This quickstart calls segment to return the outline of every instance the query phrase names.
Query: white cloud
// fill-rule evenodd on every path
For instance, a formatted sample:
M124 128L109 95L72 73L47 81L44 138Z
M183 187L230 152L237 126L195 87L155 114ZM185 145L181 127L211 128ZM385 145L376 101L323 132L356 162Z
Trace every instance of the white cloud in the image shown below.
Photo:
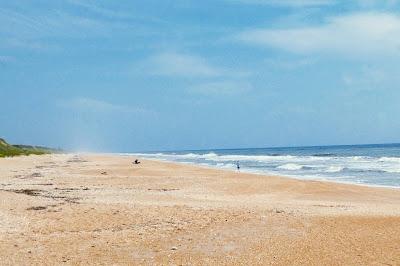
M137 34L137 27L133 27L133 23L122 22L117 20L103 19L102 17L86 16L80 13L74 14L62 9L58 9L50 10L45 13L15 11L10 9L0 8L0 34L5 36L0 43L0 47L25 48L32 50L49 50L54 49L54 42L46 41L50 38L66 38L71 39L90 38L114 36L118 33L125 33L129 30L133 34L131 29L135 29Z
M229 2L238 3L252 5L260 5L280 7L291 7L295 8L304 7L319 7L333 5L338 5L340 4L349 6L353 6L359 8L373 9L378 8L391 8L399 4L400 0L357 0L353 1L343 0L224 0Z
M195 85L186 87L186 90L192 93L207 95L224 95L238 93L251 89L251 85L244 80L252 73L235 69L223 68L211 64L202 57L187 53L165 52L151 56L142 62L135 65L134 70L136 74L154 75L172 78L190 78L192 83L194 81Z
M238 2L246 4L268 5L275 6L280 6L299 7L308 7L312 6L331 5L333 4L337 1L333 0L227 0L233 2Z
M170 52L168 53L164 53L158 54L147 59L144 65L144 71L148 74L155 75L170 76L193 77L215 77L223 75L226 72L222 69L211 65L201 57L192 55Z
M85 110L95 112L105 112L110 113L114 112L119 113L140 114L149 112L146 109L135 107L115 104L100 100L88 98L81 97L79 98L75 98L71 100L61 103L62 106L77 110Z
M9 36L30 38L39 38L53 36L68 36L72 35L85 36L82 31L89 31L104 32L104 22L100 20L79 16L71 15L63 11L53 10L43 15L32 14L28 13L26 14L6 9L0 9L0 21L4 27L0 27L0 33L7 33Z
M389 8L393 7L399 3L399 0L356 0L357 4L362 8L379 8L381 7L385 8Z
M92 12L100 15L106 17L115 19L118 18L131 18L131 16L127 13L120 11L116 11L112 9L108 8L104 8L94 4L96 2L92 2L77 0L68 0L69 3L76 6L84 8Z
M322 25L297 28L275 29L257 29L245 31L236 36L238 40L246 43L276 48L295 53L306 54L311 54L315 53L324 54L337 54L349 56L394 56L400 54L400 16L388 13L358 13L344 16L333 17L329 19Z
M286 70L292 70L301 68L309 66L314 64L318 61L316 59L306 58L303 58L299 59L294 59L290 60L280 59L266 59L265 62L270 66L274 68Z
M353 68L342 75L342 80L345 86L350 89L356 91L365 91L388 90L396 90L397 85L400 81L400 78L397 72L397 65L392 65L380 65L374 66L366 65L368 66L363 66L359 69Z
M252 85L250 83L242 81L217 81L213 82L208 82L196 85L191 87L190 91L195 93L207 95L225 95L238 94L250 91L252 89Z

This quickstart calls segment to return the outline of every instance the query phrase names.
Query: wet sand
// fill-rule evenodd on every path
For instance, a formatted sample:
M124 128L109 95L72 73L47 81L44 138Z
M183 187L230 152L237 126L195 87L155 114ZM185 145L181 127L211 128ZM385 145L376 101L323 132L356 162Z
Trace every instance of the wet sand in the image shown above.
M0 265L75 265L79 264L120 265L346 265L400 265L400 189L373 188L369 187L256 175L203 168L194 166L144 160L140 165L132 165L134 158L110 155L83 154L79 155L68 154L62 155L28 156L0 159Z

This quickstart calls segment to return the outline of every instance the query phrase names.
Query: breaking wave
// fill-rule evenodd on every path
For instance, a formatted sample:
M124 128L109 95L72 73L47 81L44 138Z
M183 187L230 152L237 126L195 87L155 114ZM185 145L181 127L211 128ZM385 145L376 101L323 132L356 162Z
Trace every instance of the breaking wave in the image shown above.
M325 148L326 152L316 152L309 147L310 151L304 153L304 149L293 151L287 148L287 152L255 149L193 152L169 152L147 153L137 153L133 155L141 157L162 160L191 163L213 167L227 169L235 169L238 161L243 171L271 174L292 176L343 181L381 185L400 186L400 146L396 146L397 151L393 149L386 153L383 148L376 149L371 151L365 148L358 150L351 148L344 147L336 148L331 151L329 147Z
M276 167L279 169L292 170L298 170L303 169L304 166L296 164L290 163L286 164Z

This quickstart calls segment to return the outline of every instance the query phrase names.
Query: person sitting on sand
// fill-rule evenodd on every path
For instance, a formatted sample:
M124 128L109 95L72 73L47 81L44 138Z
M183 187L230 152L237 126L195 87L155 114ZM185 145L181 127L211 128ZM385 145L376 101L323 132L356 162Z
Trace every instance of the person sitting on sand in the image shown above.
M137 158L134 162L134 164L140 164L140 162Z

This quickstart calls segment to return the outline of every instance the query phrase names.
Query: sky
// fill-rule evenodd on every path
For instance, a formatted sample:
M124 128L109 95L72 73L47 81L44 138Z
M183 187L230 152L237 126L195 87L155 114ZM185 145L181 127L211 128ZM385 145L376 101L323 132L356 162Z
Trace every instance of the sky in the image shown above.
M59 0L12 1L0 0L0 136L12 143L44 145L72 150L114 152L177 150L220 148L266 147L400 142L400 0L201 0L131 0L111 1Z

